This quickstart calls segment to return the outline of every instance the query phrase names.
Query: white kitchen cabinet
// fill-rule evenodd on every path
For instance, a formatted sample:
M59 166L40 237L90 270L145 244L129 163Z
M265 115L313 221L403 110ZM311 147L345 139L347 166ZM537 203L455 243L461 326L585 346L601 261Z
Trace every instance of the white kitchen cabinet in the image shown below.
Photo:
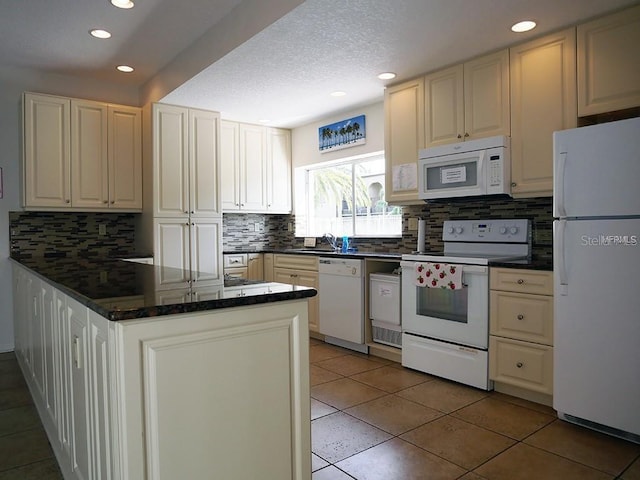
M640 106L640 56L636 48L640 43L640 4L630 8L577 26L578 115L582 117Z
M195 282L223 283L222 258L222 219L220 185L219 138L220 126L219 113L168 105L153 104L153 165L154 187L154 255L159 266L183 269L184 273L162 268L158 284L169 289L188 286Z
M222 120L221 126L222 192L223 210L228 212L265 213L291 213L291 139L289 130L272 128Z
M577 127L576 78L576 51L575 28L570 28L565 30L512 47L510 51L511 111L511 155L512 195L516 197L549 196L553 195L553 132Z
M550 405L553 389L553 272L502 268L492 268L490 272L490 335L489 356L490 378L495 381L495 388L500 391Z
M287 129L267 128L267 163L266 167L267 213L272 213L287 214L292 212L292 182L291 131Z
M153 104L153 139L154 217L178 217L182 216L205 217L221 216L220 190L219 133L219 113L161 104Z
M273 254L273 281L275 282L301 286L311 287L317 290L319 289L318 256L310 255ZM319 333L319 294L309 299L309 332Z
M385 183L385 200L391 204L414 204L423 203L418 197L418 181L417 174L418 150L424 148L424 85L423 78L418 78L407 82L387 87L384 94L385 140L385 162L386 166Z
M116 209L130 211L141 211L142 204L141 111L137 108L77 99L24 93L24 204L26 208L69 209L80 211L96 211Z
M225 277L242 278L252 280L263 280L264 276L264 269L263 254L259 253L229 253L224 255L224 269Z
M222 218L154 218L154 257L157 261L157 265L171 268L160 268L157 282L160 287L174 289L181 285L185 287L195 283L211 284L223 282L222 233Z
M499 135L510 135L509 88L509 54L507 49L492 54L480 57L444 70L431 73L424 77L425 123L425 143L427 147Z
M24 93L24 207L43 207L70 208L71 204L70 142L71 114L71 107L69 99L55 96Z

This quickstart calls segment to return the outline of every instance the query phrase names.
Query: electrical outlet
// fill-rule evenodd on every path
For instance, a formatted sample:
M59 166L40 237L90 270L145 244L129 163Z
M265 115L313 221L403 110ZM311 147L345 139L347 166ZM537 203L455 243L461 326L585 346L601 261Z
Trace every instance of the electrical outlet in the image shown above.
M410 217L412 218L409 218L408 226L408 230L413 231L419 230L418 229L418 218L414 217Z
M289 221L287 229L289 233L293 231L293 224L294 223L290 222Z
M99 224L99 235L102 236L106 235L106 224Z

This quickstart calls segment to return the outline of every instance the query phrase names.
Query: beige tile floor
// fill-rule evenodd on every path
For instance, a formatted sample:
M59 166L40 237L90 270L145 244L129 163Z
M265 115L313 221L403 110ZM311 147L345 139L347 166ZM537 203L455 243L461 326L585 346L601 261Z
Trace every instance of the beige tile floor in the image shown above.
M482 479L509 480L529 479L542 480L605 479L640 480L640 446L557 420L554 409L495 392L485 392L404 368L395 363L353 352L312 339L310 349L313 471L313 480L355 480Z
M403 368L396 363L359 354L311 339L310 352L312 425L313 480L336 480L503 479L507 480L530 479L607 479L640 480L640 446L559 421L552 409L494 392L484 392ZM0 480L61 480L61 475L13 353L2 353L0 357Z

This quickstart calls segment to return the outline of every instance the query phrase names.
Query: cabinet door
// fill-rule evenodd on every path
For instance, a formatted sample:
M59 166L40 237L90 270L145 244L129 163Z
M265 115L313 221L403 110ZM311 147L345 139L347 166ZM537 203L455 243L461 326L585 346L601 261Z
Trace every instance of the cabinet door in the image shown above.
M161 286L172 286L176 288L187 285L190 280L190 244L189 235L190 225L188 220L183 218L163 218L154 220L154 258L156 263L160 268L156 270L159 276L156 283Z
M188 196L189 182L188 145L188 109L169 105L153 104L153 139L154 217L176 217L189 214L189 200Z
M308 299L308 306L309 310L308 314L309 318L309 330L315 332L319 332L319 292L317 295ZM312 287L319 291L319 275L317 272L303 271L298 271L297 274L296 285L310 287Z
M88 329L89 353L90 403L90 422L93 472L92 479L111 479L111 416L109 396L110 392L108 334L108 320L92 311L88 311L89 319Z
M459 65L430 74L425 77L425 110L426 114L425 127L425 142L427 147L462 141L464 132L464 85L463 76L464 72L463 65Z
M418 198L417 168L418 150L424 147L424 83L422 77L414 80L386 88L384 101L385 119L385 150L386 172L385 177L386 189L386 201L392 204L413 204L422 203Z
M269 128L267 131L267 146L268 150L267 159L267 210L271 213L291 213L291 184L292 180L291 173L291 131L284 129Z
M235 122L223 121L220 122L220 140L221 162L221 181L222 207L224 211L236 211L240 209L240 191L239 193L240 179L239 146L239 124Z
M551 196L553 192L553 151L552 132L575 127L577 119L576 98L575 27L519 45L510 49L511 111L511 137L512 191L513 196Z
M274 281L274 254L270 253L264 253L263 256L263 264L264 280L268 282Z
M636 46L640 44L640 5L629 9L577 26L578 48L577 62L578 78L578 116L591 115L640 106L640 57Z
M240 136L240 145L239 149L240 157L240 210L261 212L266 211L266 131L265 127L244 124L240 124L239 134Z
M71 177L72 207L87 208L108 208L109 187L108 176L107 137L108 133L107 122L108 117L106 104L83 100L71 99Z
M215 112L189 109L189 164L190 175L189 206L191 216L200 217L208 217L221 215L220 173L219 150L219 114Z
M51 96L26 93L24 97L24 152L25 168L24 201L25 207L44 207L67 208L71 207L71 166L70 141L71 107L69 99Z
M46 376L44 322L42 317L43 311L43 306L41 284L39 279L32 276L31 281L29 283L30 334L31 347L31 371L34 383L37 389L38 397L42 399L46 399Z
M45 372L45 407L53 425L57 427L57 419L59 410L60 392L60 387L58 377L60 361L58 346L60 342L58 321L54 289L51 285L45 282L40 282L42 313L41 311L43 337L44 341L43 348Z
M262 280L264 277L264 273L263 254L248 254L248 279L253 280Z
M210 283L214 282L223 283L222 234L222 219L195 219L191 224L190 237L191 249L191 276L192 282L202 283L206 281Z
M109 183L109 208L128 209L142 209L142 181L141 112L140 108L114 105L108 105L108 147Z
M509 54L507 49L499 52L464 63L464 92L465 130L463 135L465 139L473 139L501 135L510 135L509 80Z
M90 427L91 423L89 401L90 396L88 358L87 308L71 298L67 298L67 315L69 322L69 336L68 341L71 353L70 376L70 407L72 431L72 452L71 465L76 477L83 480L91 478L91 448L90 444L91 434Z

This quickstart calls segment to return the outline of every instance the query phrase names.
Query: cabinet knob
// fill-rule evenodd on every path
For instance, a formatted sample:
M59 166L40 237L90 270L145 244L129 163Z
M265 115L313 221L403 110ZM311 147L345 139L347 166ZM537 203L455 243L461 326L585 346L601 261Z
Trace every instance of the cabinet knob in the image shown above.
M517 317L518 320L522 320L524 319L524 315L522 314L518 314Z
M189 213L187 209L186 211L185 209L184 214L188 214Z
M518 185L517 184L516 182L512 182L511 185L512 188L514 188Z
M469 137L469 135L466 131L464 135L465 138Z
M65 203L69 204L71 202L69 201L71 200L67 199L66 198Z
M106 204L109 202L106 200L104 200L103 203Z
M517 368L522 368L524 364L522 363L524 362L517 362L516 365Z
M458 139L461 139L462 137L461 133L460 135L459 133L457 136Z
M111 204L115 204L115 200L114 202L112 199Z
M524 284L524 280L523 279L519 279L518 278L517 283L520 285Z

